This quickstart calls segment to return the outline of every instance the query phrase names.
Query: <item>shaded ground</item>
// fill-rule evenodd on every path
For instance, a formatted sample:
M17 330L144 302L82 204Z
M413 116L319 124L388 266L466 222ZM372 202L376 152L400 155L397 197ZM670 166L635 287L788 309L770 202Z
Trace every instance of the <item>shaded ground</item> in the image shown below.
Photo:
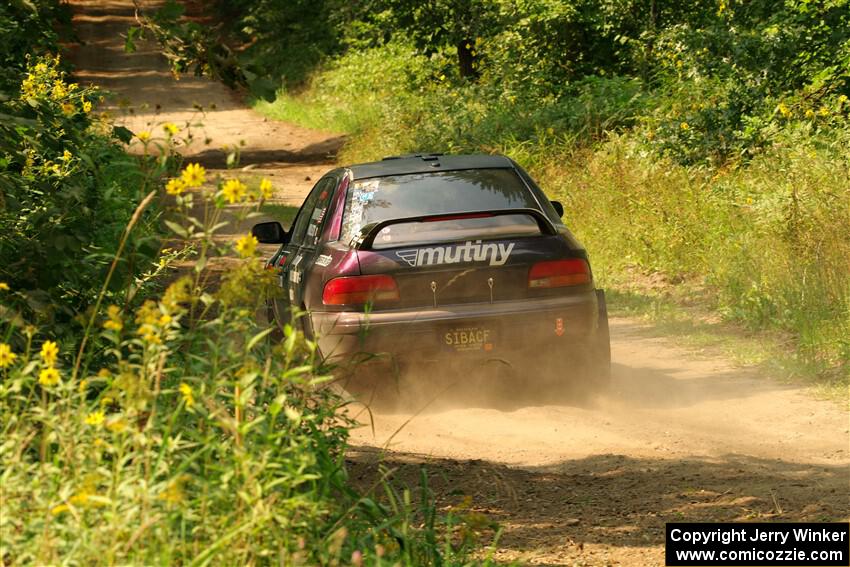
M816 466L738 454L670 459L599 453L585 458L560 461L546 466L517 468L481 460L440 459L398 452L382 455L370 447L353 451L350 463L351 477L364 488L371 487L380 465L393 470L391 477L417 494L422 467L426 471L439 508L461 517L477 512L498 523L502 531L492 555L496 559L536 565L663 565L664 524L670 521L712 522L723 521L832 521L847 518L847 465ZM481 540L488 543L495 532L483 529Z
M457 513L481 512L499 523L503 530L493 556L546 565L662 565L664 522L676 520L841 520L850 517L850 435L847 411L833 402L817 401L805 387L780 383L751 369L735 367L717 354L700 355L675 346L675 337L657 338L632 319L612 321L614 388L610 394L582 404L528 394L531 387L468 399L451 387L429 404L435 390L416 391L417 403L399 408L381 408L354 433L350 464L352 478L366 488L373 485L378 467L389 467L398 481L417 487L420 467L425 467L441 507L458 506L469 496L469 506ZM255 167L242 175L268 176L277 188L266 218L286 218L322 173L330 168L343 137L268 120L250 110L234 92L203 78L184 77L176 81L153 46L140 44L137 53L125 55L121 35L134 20L131 0L72 0L77 30L84 43L72 50L80 82L92 82L115 92L107 106L130 130L159 132L166 121L192 130L193 138L183 150L189 161L200 161L211 168L223 166L222 146L241 147L242 164ZM477 391L495 392L483 371ZM447 370L426 368L420 383ZM223 238L243 232L247 227L234 227ZM464 381L473 376L458 372L455 378Z

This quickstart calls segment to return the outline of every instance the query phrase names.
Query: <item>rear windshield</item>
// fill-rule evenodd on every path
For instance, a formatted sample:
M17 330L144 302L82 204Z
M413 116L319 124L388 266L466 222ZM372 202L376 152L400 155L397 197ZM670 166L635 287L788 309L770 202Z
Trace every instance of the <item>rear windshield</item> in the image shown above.
M413 174L365 179L354 182L348 190L343 219L342 241L347 242L359 234L363 227L385 220L456 212L460 213L517 208L531 208L539 210L540 206L512 169L475 169L469 170ZM480 237L493 238L537 232L536 222L529 217L517 219L512 215L508 217L492 217L492 224L478 218L466 225L470 232L463 236L471 238L478 229L485 231ZM386 239L384 234L377 240L387 247L411 242L408 238L399 239L406 230L394 226L389 228L396 233L396 238Z

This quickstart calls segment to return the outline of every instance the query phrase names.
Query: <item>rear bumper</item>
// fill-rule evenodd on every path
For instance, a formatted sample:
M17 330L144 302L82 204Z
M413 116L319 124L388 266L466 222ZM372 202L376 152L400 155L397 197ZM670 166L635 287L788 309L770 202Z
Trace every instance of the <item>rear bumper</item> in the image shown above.
M599 317L599 306L596 291L590 290L579 294L506 302L469 304L420 310L396 310L371 313L345 312L312 312L311 317L322 354L332 362L343 363L359 353L388 354L397 359L435 359L451 355L470 360L500 358L508 359L515 354L528 355L547 349L568 349L584 344L596 333Z

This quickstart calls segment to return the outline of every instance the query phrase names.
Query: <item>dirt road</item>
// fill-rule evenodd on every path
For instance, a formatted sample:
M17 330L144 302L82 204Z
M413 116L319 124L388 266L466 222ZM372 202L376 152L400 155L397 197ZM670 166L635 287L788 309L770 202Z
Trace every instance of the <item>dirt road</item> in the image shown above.
M817 401L803 386L783 384L753 370L732 365L715 355L699 354L676 346L673 338L656 338L651 328L629 319L611 320L614 384L610 394L584 404L530 405L507 400L471 408L445 394L413 418L411 412L374 414L374 423L355 432L354 444L359 446L355 470L365 482L372 478L378 463L397 468L395 476L412 487L418 486L420 465L428 469L432 487L445 506L459 505L468 497L472 509L497 520L504 531L494 556L539 565L663 565L664 523L670 521L836 521L850 518L850 452L847 413L834 402Z
M610 394L586 404L532 405L508 398L488 405L453 398L450 392L421 411L381 411L353 435L352 477L366 487L372 484L379 463L394 469L398 481L417 486L420 467L425 467L441 508L455 506L459 513L481 512L501 525L502 534L492 553L496 558L545 565L662 565L665 521L764 520L841 520L850 517L850 436L846 406L815 399L805 386L781 383L752 369L736 367L716 355L697 354L677 346L675 337L655 338L647 327L632 320L612 320L614 387ZM203 120L202 134L184 149L189 159L215 166L225 155L216 148L243 143L243 163L250 163L276 183L279 203L298 205L317 177L330 166L343 138L263 119L226 88L201 78L174 79L152 45L144 45L133 55L123 54L121 34L133 20L132 1L73 0L77 29L84 43L72 51L79 81L96 83L117 93L108 106L131 130L153 129L168 121L179 125ZM202 118L194 106L206 109Z

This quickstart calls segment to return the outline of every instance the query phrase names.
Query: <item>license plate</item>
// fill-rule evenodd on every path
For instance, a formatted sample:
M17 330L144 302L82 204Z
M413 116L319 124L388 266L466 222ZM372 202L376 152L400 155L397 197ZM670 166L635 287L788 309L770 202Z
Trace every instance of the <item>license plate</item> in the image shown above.
M477 326L471 326L469 327L453 327L444 330L440 337L440 340L445 348L460 352L472 351L479 352L491 352L494 348L496 337L495 329L491 327Z

